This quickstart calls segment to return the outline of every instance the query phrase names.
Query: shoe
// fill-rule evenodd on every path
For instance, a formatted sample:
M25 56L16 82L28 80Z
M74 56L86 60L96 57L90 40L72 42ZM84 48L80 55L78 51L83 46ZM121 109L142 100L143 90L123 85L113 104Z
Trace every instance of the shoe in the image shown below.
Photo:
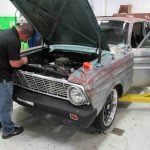
M15 127L15 130L13 132L6 135L2 135L3 140L4 139L7 139L13 136L21 134L24 130L24 128L22 127Z

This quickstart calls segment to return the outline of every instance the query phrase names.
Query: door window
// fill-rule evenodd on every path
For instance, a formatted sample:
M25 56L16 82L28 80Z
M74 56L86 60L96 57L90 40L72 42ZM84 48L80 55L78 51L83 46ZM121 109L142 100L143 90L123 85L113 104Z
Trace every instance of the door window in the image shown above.
M145 22L145 35L147 35L150 30L150 23L149 22Z
M140 48L150 48L150 31L149 33L142 43L141 42Z
M137 22L139 23L135 23L133 26L132 34L131 39L131 44L132 48L137 48L139 44L140 44L144 37L143 33L144 23L145 22Z

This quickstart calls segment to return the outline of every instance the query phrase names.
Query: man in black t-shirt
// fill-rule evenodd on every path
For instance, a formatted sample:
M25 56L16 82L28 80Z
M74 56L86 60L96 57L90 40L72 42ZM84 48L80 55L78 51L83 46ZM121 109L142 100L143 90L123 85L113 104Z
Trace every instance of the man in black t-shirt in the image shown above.
M17 135L23 132L25 128L21 127L16 127L16 125L12 122L11 117L12 105L13 85L12 80L12 76L13 68L18 68L22 66L23 65L28 63L28 61L27 57L20 57L21 40L22 41L26 41L31 38L33 33L33 29L31 25L27 23L15 28L14 28L6 30L0 32L0 126L1 126L3 130L2 137L4 139L6 139L15 135Z

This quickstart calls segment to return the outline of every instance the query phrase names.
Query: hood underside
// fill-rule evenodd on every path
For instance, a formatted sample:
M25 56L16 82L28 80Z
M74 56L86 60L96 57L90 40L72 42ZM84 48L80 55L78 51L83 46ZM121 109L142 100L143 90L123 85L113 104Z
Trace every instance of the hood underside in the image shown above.
M39 31L43 38L46 43L50 45L53 44L68 44L81 45L99 48L99 47L103 49L108 50L109 49L107 45L102 37L102 33L91 8L87 0L11 0L11 1L25 17L29 22L33 24L35 28Z

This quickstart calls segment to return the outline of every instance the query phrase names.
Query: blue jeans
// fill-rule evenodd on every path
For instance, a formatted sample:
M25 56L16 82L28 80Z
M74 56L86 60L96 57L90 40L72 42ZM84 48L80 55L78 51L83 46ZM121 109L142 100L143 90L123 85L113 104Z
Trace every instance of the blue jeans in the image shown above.
M4 81L0 82L0 120L3 130L3 134L5 134L5 135L10 133L14 131L15 124L12 122L11 118L11 114L13 107L12 94L13 96L13 85L12 81L8 82L5 81L7 80L2 80Z

